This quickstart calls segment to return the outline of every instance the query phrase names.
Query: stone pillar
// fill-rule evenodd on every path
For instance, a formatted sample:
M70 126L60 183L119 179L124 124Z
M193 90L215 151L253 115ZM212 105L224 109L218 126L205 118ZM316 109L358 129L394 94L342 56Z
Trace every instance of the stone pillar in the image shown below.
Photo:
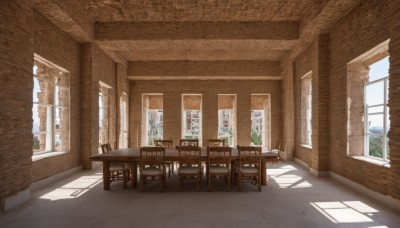
M282 156L286 160L293 160L294 144L294 132L295 128L294 123L294 115L293 82L293 61L286 60L282 65L282 76L283 80L282 85L283 103L283 129L282 148L284 151Z
M313 142L310 168L311 174L319 176L328 176L329 166L329 35L324 34L318 36L317 54L316 59L312 59L317 63L317 69L315 73L312 77L312 129L312 142Z
M8 210L29 199L30 196L29 187L31 183L32 151L33 140L32 129L32 115L33 67L33 28L31 24L33 20L32 3L30 0L11 0L9 1L0 1L0 54L0 105L1 109L0 114L0 134L2 138L0 145L0 174L1 178L0 191L1 210Z
M400 13L400 1L390 1L390 32L391 32L389 45L390 61L389 91L389 101L391 125L389 133L390 161L390 174L391 172L390 181L389 195L400 200Z

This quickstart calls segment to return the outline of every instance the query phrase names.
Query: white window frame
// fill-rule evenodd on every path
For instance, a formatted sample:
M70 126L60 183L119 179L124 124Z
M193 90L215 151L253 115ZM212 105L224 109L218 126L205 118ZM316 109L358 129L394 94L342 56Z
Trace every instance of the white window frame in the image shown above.
M306 105L306 107L305 116L302 116L302 110L300 110L300 122L305 121L305 129L300 129L301 137L301 144L308 147L312 147L312 95L312 71L310 71L303 76L301 77L300 86L300 97L301 101L303 97L306 97L307 103L308 104L302 104L300 101L300 106ZM302 89L304 81L302 80L309 80L310 82L311 94L303 94L307 91L303 91ZM306 135L306 141L303 140L303 136L304 132Z
M364 115L365 119L364 124L364 156L380 160L387 161L391 160L388 157L388 149L387 120L389 115L388 110L388 94L387 94L389 82L389 76L382 78L369 82L364 85ZM382 82L383 80L384 87L384 104L379 104L368 106L366 101L367 97L366 91L368 86L371 85ZM382 136L383 140L383 158L376 157L369 154L369 136ZM368 120L370 115L383 115L383 134L375 133L368 133L369 125L368 127L369 122ZM378 112L368 113L369 108L379 107L383 105L383 112Z
M218 94L218 99L220 95L221 96L234 96L234 100L233 109L219 109L218 107L218 127L217 132L218 138L220 135L220 125L219 127L220 119L220 111L223 111L228 110L232 112L232 124L231 122L232 128L232 142L230 145L228 142L224 142L231 147L235 147L237 143L237 124L236 126L237 120L236 122L237 116L237 95L235 94Z
M182 115L181 122L181 133L182 139L184 139L186 138L185 134L186 120L186 111L199 111L199 132L198 137L199 145L202 145L202 133L203 129L202 124L202 105L203 101L202 98L202 94L182 94L181 99L181 117ZM184 96L200 96L200 109L198 110L185 110L184 107Z
M119 144L119 148L128 148L128 142L129 128L128 109L128 97L127 93L123 92L120 98L120 127Z
M160 137L157 138L161 141L164 137L164 127L163 129L164 123L164 109L148 109L144 107L144 103L145 97L150 96L162 96L164 100L163 93L143 93L142 96L142 141L141 145L144 146L154 146L154 141L150 142L149 140L148 133L148 116L149 110L156 111L157 111L157 115L161 110L162 114L162 121L160 121L162 125L162 133Z
M265 110L259 109L250 109L251 113L254 111L262 111L263 113L262 122L263 120L262 126L263 130L262 143L261 147L262 145L263 150L270 150L271 148L271 112L271 94L251 94L251 96L256 95L254 96L260 95L267 96L268 102L268 114L267 112L268 117L265 116ZM267 124L268 122L268 126L266 126ZM267 136L264 135L267 134Z

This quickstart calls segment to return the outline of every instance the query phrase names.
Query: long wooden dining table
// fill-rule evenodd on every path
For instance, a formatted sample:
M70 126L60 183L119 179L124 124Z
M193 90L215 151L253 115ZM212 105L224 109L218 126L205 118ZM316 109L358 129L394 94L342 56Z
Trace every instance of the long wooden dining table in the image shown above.
M88 157L94 161L101 161L103 164L103 182L104 190L110 190L110 178L108 170L112 162L118 162L129 163L131 167L131 177L132 187L135 188L137 187L137 167L140 160L140 148L130 148L126 149L121 149L115 150L107 154L99 154ZM278 154L273 152L263 152L261 156L261 179L262 185L267 185L267 162L277 159ZM178 161L179 157L178 150L174 149L166 149L165 154L165 161ZM237 148L232 148L231 157L232 161L238 159L238 152ZM207 148L202 148L201 154L201 158L203 161L207 161Z

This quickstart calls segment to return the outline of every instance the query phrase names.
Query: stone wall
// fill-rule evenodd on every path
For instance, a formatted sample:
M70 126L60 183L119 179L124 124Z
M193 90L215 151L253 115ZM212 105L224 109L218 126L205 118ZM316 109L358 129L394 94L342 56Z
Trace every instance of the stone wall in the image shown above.
M391 128L389 134L389 144L391 151L390 157L391 161L389 189L389 195L400 200L400 12L400 1L390 1L390 32L391 34L389 47L390 59L389 95L389 101L391 124Z
M99 94L99 85L100 81L111 87L109 90L109 113L108 124L109 128L108 141L114 150L116 143L116 94L115 90L117 81L116 76L117 74L115 62L102 51L94 44L81 44L82 71L81 84L81 112L81 131L88 134L81 134L82 145L81 150L81 158L84 169L89 169L93 166L89 156L97 154L101 151L99 147Z
M34 52L41 57L69 71L70 91L70 129L70 142L69 151L61 151L65 154L45 158L38 160L32 162L32 182L37 181L78 166L80 165L79 157L80 151L80 140L78 136L80 131L80 123L79 119L80 113L80 58L80 48L78 43L55 26L42 15L38 12L34 10L33 18L34 38ZM30 117L31 122L32 117Z
M389 38L389 0L382 1L364 1L335 27L330 31L330 85L329 108L329 117L330 130L329 143L330 170L344 177L383 194L388 194L391 169L355 159L347 154L347 92L347 64L351 61ZM394 99L393 93L388 96L391 103ZM392 129L395 124L393 120L394 115L391 115L392 121ZM389 141L399 141L393 138ZM390 81L393 85L392 79L392 75ZM396 151L395 148L390 151Z
M218 94L237 94L237 140L239 145L249 145L251 140L251 122L250 118L251 114L251 94L262 94L271 94L271 144L275 145L277 140L282 137L282 98L281 81L277 80L269 81L220 81L216 80L200 81L195 80L191 81L175 81L131 81L130 86L130 147L136 147L140 146L141 138L140 131L141 133L142 109L141 105L143 93L163 93L164 127L164 138L173 140L176 146L181 138L181 95L187 93L202 94L202 104L203 130L202 134L203 142L203 147L207 143L206 139L213 138L217 138L218 120Z
M15 1L0 1L0 82L0 133L1 137L0 150L0 199L3 203L3 200L29 188L31 181L31 172L32 164L31 160L33 140L32 135L32 102L33 80L32 76L33 60L33 28L31 24L33 14L30 1L26 0L17 0Z

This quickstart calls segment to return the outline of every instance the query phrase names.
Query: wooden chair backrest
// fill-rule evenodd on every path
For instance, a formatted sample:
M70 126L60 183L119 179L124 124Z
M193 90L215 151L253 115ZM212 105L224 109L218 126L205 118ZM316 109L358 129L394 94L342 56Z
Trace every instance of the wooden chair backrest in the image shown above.
M237 146L238 150L239 159L239 163L240 167L253 167L260 168L261 164L261 154L262 152L261 147L247 146Z
M208 163L209 165L213 165L229 167L229 166L231 162L231 156L232 148L230 147L207 147L207 157Z
M165 154L165 147L141 147L140 150L140 158L141 156L140 168L143 169L149 167L158 168L162 168L164 164Z
M224 147L225 145L225 140L223 139L209 139L208 142L208 146L211 147Z
M199 145L199 140L197 139L181 139L180 142L180 146L191 146L198 147Z
M161 147L170 148L168 149L173 148L173 140L155 140L155 146L157 147Z
M103 154L107 154L111 152L112 150L112 149L109 143L105 143L107 144L102 144L101 146L102 152Z
M197 146L181 146L177 147L179 155L179 166L182 167L199 167L200 169L201 163L201 148Z

